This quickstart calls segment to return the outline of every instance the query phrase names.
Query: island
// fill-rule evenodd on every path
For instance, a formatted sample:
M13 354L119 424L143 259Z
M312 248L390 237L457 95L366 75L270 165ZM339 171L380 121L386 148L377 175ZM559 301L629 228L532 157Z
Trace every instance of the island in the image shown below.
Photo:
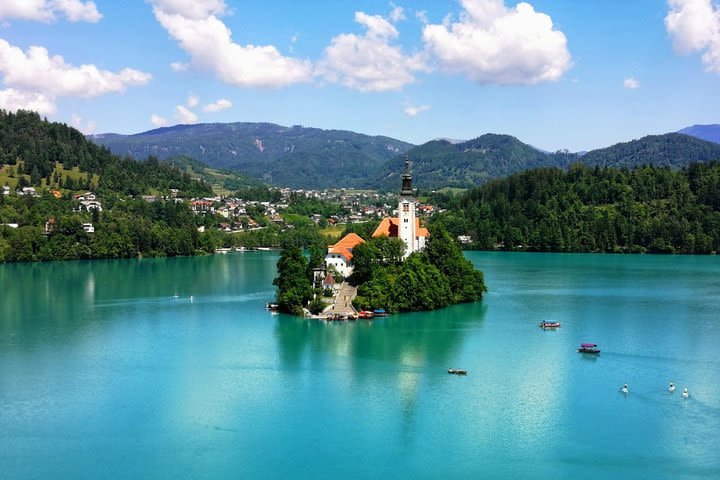
M465 258L456 242L441 224L426 228L422 227L416 215L417 202L412 184L410 161L406 160L396 217L385 217L367 241L355 233L350 233L328 248L324 256L313 250L307 259L299 246L288 246L283 248L277 264L278 274L273 283L277 288L277 306L280 311L300 315L306 314L317 315L324 314L322 318L357 317L357 312L396 312L432 310L453 304L479 301L487 290L482 272L478 270Z

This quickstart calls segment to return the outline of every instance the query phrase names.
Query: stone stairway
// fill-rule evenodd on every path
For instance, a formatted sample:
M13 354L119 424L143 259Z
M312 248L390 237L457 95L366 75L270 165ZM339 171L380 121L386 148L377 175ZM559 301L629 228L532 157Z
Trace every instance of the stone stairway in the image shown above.
M334 299L331 308L323 312L328 315L333 315L337 314L342 315L353 315L357 313L353 307L352 302L357 294L357 289L345 282L343 282L340 289Z

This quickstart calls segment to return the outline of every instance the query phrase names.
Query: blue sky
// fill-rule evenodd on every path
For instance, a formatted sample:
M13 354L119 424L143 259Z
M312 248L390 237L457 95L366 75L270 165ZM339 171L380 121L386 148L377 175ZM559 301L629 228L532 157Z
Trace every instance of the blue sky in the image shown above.
M177 123L247 121L353 130L364 134L385 135L418 144L439 137L469 139L488 132L509 134L545 150L588 150L647 135L673 131L697 123L720 123L720 7L715 0L532 0L526 3L499 0L329 1L267 0L263 2L227 0L1 0L0 5L0 108L33 108L50 119L74 125L86 133L135 133Z

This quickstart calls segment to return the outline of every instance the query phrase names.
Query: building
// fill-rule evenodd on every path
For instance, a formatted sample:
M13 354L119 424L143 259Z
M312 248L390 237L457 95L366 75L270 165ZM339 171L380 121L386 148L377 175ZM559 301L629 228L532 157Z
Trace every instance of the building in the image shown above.
M419 220L416 216L417 202L415 196L415 192L412 187L412 176L410 170L410 161L406 159L405 166L405 171L402 178L402 189L400 195L398 207L398 218L392 217L384 218L373 234L373 238L385 235L391 238L400 238L406 245L404 258L407 258L411 253L424 249L429 233L427 229L420 226Z
M353 254L352 251L357 245L365 241L355 233L350 233L335 244L328 247L328 252L325 257L325 264L328 269L332 267L339 273L345 277L351 275L353 270L352 263Z

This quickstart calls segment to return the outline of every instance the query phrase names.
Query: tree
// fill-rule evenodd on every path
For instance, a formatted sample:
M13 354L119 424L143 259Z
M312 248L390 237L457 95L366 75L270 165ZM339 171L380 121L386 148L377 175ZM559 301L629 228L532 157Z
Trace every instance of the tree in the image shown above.
M277 264L278 276L274 279L273 283L277 288L277 300L281 311L301 315L303 307L313 296L313 292L311 280L307 277L308 263L299 247L289 246L282 250Z

